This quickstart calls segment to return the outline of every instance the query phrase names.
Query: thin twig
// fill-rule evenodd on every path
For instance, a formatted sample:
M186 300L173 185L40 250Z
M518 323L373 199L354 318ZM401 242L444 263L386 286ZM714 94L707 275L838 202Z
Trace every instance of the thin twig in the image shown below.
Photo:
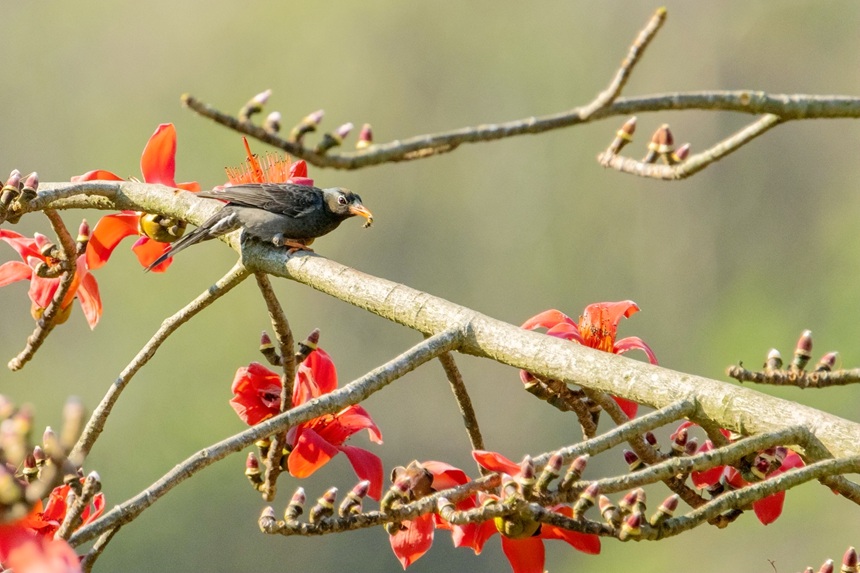
M760 384L783 386L794 386L802 389L811 388L820 388L853 384L860 382L860 368L831 371L817 371L809 372L805 371L787 370L750 371L740 366L729 366L726 372L728 376L742 382L752 382Z
M197 452L173 468L153 484L132 498L116 506L97 520L82 527L68 541L73 546L81 544L116 526L129 522L175 487L198 472L231 454L241 451L258 440L323 415L336 412L349 405L357 404L401 377L443 353L457 349L462 344L463 334L458 330L450 330L427 338L395 358L343 387L264 421L259 424Z
M645 50L665 22L668 11L664 8L659 8L631 45L627 55L608 87L596 97L593 101L582 108L581 116L583 120L587 120L597 112L605 108L618 98L631 75L633 69L643 56Z
M37 325L33 332L27 339L25 347L7 365L10 370L15 371L20 370L35 354L42 345L55 326L60 313L63 309L63 302L74 283L77 275L76 256L76 244L56 210L52 209L45 209L44 213L49 220L60 243L63 254L60 264L63 273L56 291L51 302L37 321Z
M295 345L293 335L287 318L275 294L267 275L258 271L255 275L258 286L265 301L279 348L283 370L281 378L282 386L280 398L280 413L288 410L292 405L293 388L296 371ZM264 480L260 487L265 500L270 501L276 496L277 479L281 472L281 468L286 442L286 437L282 432L273 437L267 456Z
M733 508L744 507L780 491L784 491L811 480L860 471L860 456L853 456L843 459L832 459L816 462L801 468L790 470L778 476L722 495L686 515L668 520L652 539L659 539L676 535L693 528L703 522L716 518L722 513Z
M154 355L158 349L167 339L177 329L243 281L251 273L239 261L228 273L182 309L164 321L158 330L120 374L116 381L112 384L98 406L94 411L69 458L82 460L88 455L101 432L112 409L122 392L134 376Z
M472 403L461 374L451 353L443 353L438 358L443 367L458 405L470 442L471 450L481 450L485 449L480 429ZM479 469L484 476L487 470L478 464Z
M100 536L93 545L89 552L81 559L81 566L84 573L90 573L95 563L116 533L121 529L121 526L117 526L107 531Z
M673 474L664 478L664 482L668 488L679 495L683 501L692 507L699 507L707 501L686 484L686 475ZM629 424L630 420L617 403L606 393L586 389L586 395L600 405L619 427ZM658 464L662 459L658 453L644 440L643 433L629 439L628 443L636 455L647 464Z
M784 119L777 115L768 114L706 150L690 157L678 165L665 165L653 163L644 163L638 160L605 152L598 155L598 160L601 165L618 171L643 177L672 181L684 179L693 175L738 149L742 146L781 123Z
M306 147L300 142L285 140L262 128L219 111L186 93L180 98L183 104L199 114L231 129L258 139L317 166L345 169L353 169L381 163L419 159L455 150L461 143L491 140L526 133L534 133L589 121L611 105L618 97L648 45L665 22L667 13L665 8L659 8L633 41L626 57L612 79L608 87L587 104L563 114L541 118L533 118L504 124L466 128L443 134L421 136L404 141L395 141L387 144L375 145L357 153L321 153Z

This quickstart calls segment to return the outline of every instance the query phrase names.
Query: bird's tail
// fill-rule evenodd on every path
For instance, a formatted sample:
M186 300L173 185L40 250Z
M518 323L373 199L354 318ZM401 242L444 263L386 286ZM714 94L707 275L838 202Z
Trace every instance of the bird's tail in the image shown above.
M208 230L200 227L191 232L170 245L170 248L166 251L148 266L146 267L145 272L148 272L168 259L180 251L190 246L209 238Z

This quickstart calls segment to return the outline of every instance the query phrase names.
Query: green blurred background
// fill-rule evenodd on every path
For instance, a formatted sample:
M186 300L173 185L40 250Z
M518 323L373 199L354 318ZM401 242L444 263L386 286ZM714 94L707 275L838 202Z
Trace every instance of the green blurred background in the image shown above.
M634 299L643 311L621 325L620 336L640 335L669 368L724 380L724 367L740 360L756 367L773 345L789 355L801 330L813 329L816 355L838 349L847 368L860 364L858 344L857 125L847 120L794 123L774 130L691 180L668 184L605 171L594 161L624 117L576 128L473 146L431 159L346 172L310 168L320 186L344 185L359 192L376 217L372 231L351 220L315 245L319 253L363 271L400 282L516 324L551 306L577 317L588 302ZM0 14L4 23L0 169L38 170L43 181L62 181L96 167L139 177L139 153L159 122L174 122L178 131L177 181L198 180L205 188L224 182L223 167L243 161L240 137L181 108L178 96L186 91L230 113L266 87L275 91L266 111L281 110L286 128L314 109L326 109L325 128L370 122L378 142L467 126L551 113L585 103L606 85L632 39L659 4L651 2L404 2L218 1L186 3L153 0L147 3L4 2ZM860 3L669 2L669 19L625 90L627 96L669 91L748 88L780 93L860 93ZM234 369L256 359L259 331L269 328L265 308L251 280L177 332L127 389L85 467L100 471L110 506L145 488L189 454L244 428L227 403ZM380 529L319 538L261 536L255 523L263 504L242 475L245 455L235 455L183 484L122 530L96 567L103 571L399 571ZM164 275L144 274L132 256L130 238L97 274L106 312L92 333L78 310L20 374L0 369L0 393L37 406L37 427L59 424L61 404L72 393L92 407L161 322L230 269L236 255L217 241L188 250ZM823 488L810 485L789 493L783 518L765 529L750 513L724 532L707 527L660 543L605 543L602 557L585 557L558 543L547 543L550 570L745 571L800 570L857 543L858 511ZM431 363L365 403L385 434L384 447L369 445L390 468L417 458L445 460L474 472L464 431L441 367ZM523 392L514 369L464 356L459 360L489 447L516 459L578 440L578 424ZM280 280L276 287L298 337L318 326L345 382L418 342L418 335L304 287ZM698 152L752 119L722 112L643 113L632 155L640 155L653 129L669 121L679 144L688 141ZM496 539L478 557L452 547L445 532L411 571L509 569ZM6 360L20 349L31 328L24 284L1 290L0 352ZM857 387L820 391L763 390L857 420ZM309 480L282 479L277 514L298 484L314 499L333 483L345 491L355 480L342 456ZM27 234L49 230L46 220L32 215L15 228ZM621 469L620 453L602 462L604 471ZM667 493L657 487L649 493L654 507ZM81 213L65 213L74 228Z

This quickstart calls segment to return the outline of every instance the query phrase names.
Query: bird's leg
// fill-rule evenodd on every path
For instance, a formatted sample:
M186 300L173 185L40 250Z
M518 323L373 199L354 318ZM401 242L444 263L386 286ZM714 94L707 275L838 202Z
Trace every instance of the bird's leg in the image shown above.
M298 251L303 250L311 252L315 252L308 245L313 241L312 239L306 242L286 238L280 233L273 237L272 242L276 247L289 246L288 254L292 254Z

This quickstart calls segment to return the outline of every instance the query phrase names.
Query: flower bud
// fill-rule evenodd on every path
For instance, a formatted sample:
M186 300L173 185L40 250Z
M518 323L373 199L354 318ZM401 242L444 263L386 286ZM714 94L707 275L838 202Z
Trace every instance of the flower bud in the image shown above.
M269 133L278 133L281 128L281 123L282 117L280 112L272 111L266 118L262 126L265 131Z
M260 113L272 94L272 89L268 89L259 93L249 100L239 111L238 117L241 122L245 122L249 121L252 115Z
M632 137L635 131L637 119L635 115L625 122L622 126L616 133L615 139L612 142L607 150L610 154L615 155L619 153L621 149L633 140Z
M764 367L765 371L773 371L780 370L783 365L783 361L780 352L776 348L772 348L768 353Z
M36 198L37 194L37 190L39 183L39 178L35 171L28 175L21 189L21 193L18 200L23 203L27 203Z
M629 513L633 512L637 497L637 490L632 490L626 494L619 502L619 507L623 513Z
M258 519L258 526L260 527L261 531L265 532L275 526L277 521L274 510L271 506L266 506L262 511L260 516Z
M316 503L309 512L309 519L310 523L317 523L322 520L331 516L334 512L334 506L336 499L338 489L335 487L331 487L319 498L318 498Z
M348 493L338 510L338 515L341 517L360 514L362 510L362 502L369 492L370 480L362 480Z
M596 504L599 493L599 487L596 482L592 482L580 495L573 507L573 517L576 519L581 517L588 509Z
M841 569L841 573L858 573L858 556L854 546L848 548L843 557Z
M572 485L581 478L582 474L586 468L589 456L587 453L574 459L559 486L559 491L568 491Z
M827 559L822 565L819 570L819 573L834 573L834 563L832 559Z
M815 372L827 372L831 371L834 367L836 363L838 355L838 352L828 352L821 358L815 368Z
M365 123L362 127L359 136L358 140L356 144L356 149L363 150L369 148L373 143L373 138L371 124Z
M285 522L295 522L303 512L303 507L306 501L306 495L303 488L299 487L294 493L285 511Z
M682 428L675 433L673 438L672 445L672 451L673 455L680 455L685 453L686 449L686 444L688 440L688 433L686 428Z
M676 150L668 155L669 159L669 163L673 165L676 164L681 163L686 160L689 154L690 150L690 143L685 143L680 147Z
M623 451L624 460L628 465L628 471L633 472L640 468L644 465L643 463L636 453L631 450L625 449Z
M304 117L296 126L292 128L288 137L289 142L301 143L304 136L308 133L316 131L324 116L324 110L317 110Z
M634 513L626 518L623 523L619 535L619 539L623 541L640 536L641 534L642 515L638 513Z
M663 523L667 519L673 516L679 502L679 498L678 494L674 494L664 500L658 508L656 513L652 515L649 521L651 525L656 527Z
M607 523L608 523L614 527L620 526L621 520L621 515L617 506L611 502L611 501L606 495L600 495L598 499L598 506L601 514Z
M791 366L792 370L797 371L803 371L811 357L812 345L811 330L804 330L797 343Z

